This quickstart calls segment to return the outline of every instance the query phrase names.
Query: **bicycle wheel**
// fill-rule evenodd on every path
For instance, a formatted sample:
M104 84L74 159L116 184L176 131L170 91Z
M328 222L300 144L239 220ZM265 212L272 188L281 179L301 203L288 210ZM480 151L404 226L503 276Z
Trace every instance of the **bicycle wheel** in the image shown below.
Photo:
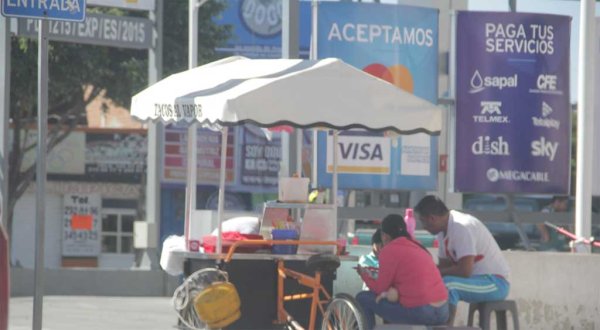
M324 314L322 323L321 330L367 330L367 325L362 310L353 297L347 294L341 293L335 295L328 305Z

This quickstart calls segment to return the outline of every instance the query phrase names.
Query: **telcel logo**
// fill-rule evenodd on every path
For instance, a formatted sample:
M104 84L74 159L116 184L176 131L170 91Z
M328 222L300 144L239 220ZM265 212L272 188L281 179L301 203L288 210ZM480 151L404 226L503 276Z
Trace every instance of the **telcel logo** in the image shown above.
M539 140L535 140L531 142L531 155L537 157L546 157L553 161L555 157L558 146L558 142L546 141L545 137L541 136Z
M479 136L476 140L472 145L472 153L476 155L487 155L508 156L510 155L509 146L507 142L500 135L496 140L492 140L490 136Z
M518 77L517 73L512 76L490 76L482 77L478 70L476 70L473 75L470 82L471 88L469 93L477 93L483 91L486 87L496 88L500 90L507 88L516 88L518 84Z

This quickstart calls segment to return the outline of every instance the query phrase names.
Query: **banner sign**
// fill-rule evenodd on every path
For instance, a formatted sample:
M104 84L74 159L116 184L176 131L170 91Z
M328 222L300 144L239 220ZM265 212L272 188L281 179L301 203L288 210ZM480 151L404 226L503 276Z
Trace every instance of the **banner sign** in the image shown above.
M164 130L163 175L163 182L178 183L185 183L186 178L187 140L187 127L179 126L172 124L166 126ZM198 184L219 185L221 157L221 133L202 128L198 130L196 146L198 159L197 164L198 171L197 174ZM235 180L234 165L234 154L235 142L233 130L229 130L226 163L226 174L225 183L231 183Z
M145 135L129 133L116 134L98 133L86 133L85 166L85 176L87 181L114 182L121 182L138 183L142 182L142 176L146 173L147 165L147 140Z
M456 119L455 190L459 192L564 194L569 193L570 165L570 136L569 73L570 17L554 15L496 12L459 12L457 19L457 38Z
M354 66L433 103L437 104L438 68L438 13L437 9L372 3L334 2L319 2L318 7L318 41L317 52L319 58L337 57ZM437 138L421 134L391 138L380 135L353 131L339 135L338 163L340 176L339 187L349 189L400 189L433 190L437 189ZM320 134L318 140L318 185L331 186L332 152L326 151L332 147L331 137L326 140L326 134Z
M50 21L48 35L50 40L115 47L139 49L148 49L152 47L152 22L146 18L110 15L89 13L83 22L63 21ZM21 19L17 21L17 33L18 35L37 39L39 22L35 19L29 19Z
M277 190L281 158L282 153L281 146L281 139L279 135L273 137L270 141L266 139L265 135L261 129L255 128L250 129L251 126L248 126L240 131L242 138L241 166L240 183L245 186L251 186L269 188L273 191Z
M63 199L63 223L62 246L62 256L98 256L101 251L100 239L101 233L101 221L100 217L101 201L100 195L96 194L85 195L79 194L66 194Z
M282 0L228 0L226 9L214 22L221 25L232 25L232 36L223 47L215 48L218 52L230 55L239 55L251 58L281 58L282 33ZM300 58L308 59L310 40L310 29L311 5L309 1L299 1L299 52Z

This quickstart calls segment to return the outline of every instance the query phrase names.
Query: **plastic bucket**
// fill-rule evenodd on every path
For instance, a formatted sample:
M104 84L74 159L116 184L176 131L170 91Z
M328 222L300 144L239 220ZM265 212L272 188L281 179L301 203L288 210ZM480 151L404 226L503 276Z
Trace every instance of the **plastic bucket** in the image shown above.
M297 230L293 229L272 229L272 240L297 240L299 235ZM286 245L274 244L272 247L272 254L296 254L297 252L298 245Z

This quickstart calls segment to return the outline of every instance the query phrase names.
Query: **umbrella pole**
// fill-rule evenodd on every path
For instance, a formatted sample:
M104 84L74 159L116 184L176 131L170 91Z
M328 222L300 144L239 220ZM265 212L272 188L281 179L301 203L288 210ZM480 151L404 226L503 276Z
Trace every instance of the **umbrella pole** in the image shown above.
M198 124L195 122L188 127L187 142L187 160L186 183L186 188L185 219L184 234L186 246L186 250L190 250L190 226L194 212L196 208L196 194L197 172L197 134ZM195 246L193 250L197 250Z
M221 141L221 152L220 175L219 187L218 202L218 220L217 243L217 254L222 253L222 225L224 214L224 206L225 200L224 196L225 190L226 168L227 149L228 141L228 127L222 127L221 132L222 136Z
M337 151L338 149L338 131L334 129L333 134L333 162L332 185L332 195L331 197L332 203L336 208L337 206L337 201L338 179L338 167L337 169L338 163Z

